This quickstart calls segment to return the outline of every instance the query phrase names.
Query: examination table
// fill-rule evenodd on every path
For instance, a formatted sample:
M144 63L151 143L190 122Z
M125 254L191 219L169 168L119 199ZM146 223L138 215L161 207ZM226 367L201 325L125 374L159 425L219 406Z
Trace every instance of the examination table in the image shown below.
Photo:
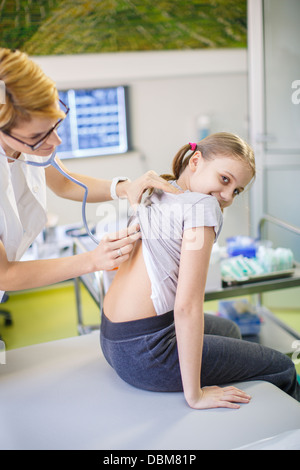
M99 344L99 332L93 332L87 335L11 350L6 353L6 364L0 364L0 449L43 449L168 450L227 449L300 448L300 404L272 385L264 382L250 382L237 385L253 396L250 404L242 405L239 410L219 409L196 411L188 407L182 393L155 393L135 389L118 378L102 356Z

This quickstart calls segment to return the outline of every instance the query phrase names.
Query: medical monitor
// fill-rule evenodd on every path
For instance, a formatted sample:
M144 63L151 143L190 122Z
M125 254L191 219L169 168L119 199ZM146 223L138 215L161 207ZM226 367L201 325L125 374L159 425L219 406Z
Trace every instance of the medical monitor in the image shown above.
M127 107L127 88L123 86L116 86L116 87L89 89L72 89L63 91L59 91L59 97L70 109L69 114L58 130L58 134L62 140L62 144L57 149L57 153L60 158L77 158L126 153L129 149Z

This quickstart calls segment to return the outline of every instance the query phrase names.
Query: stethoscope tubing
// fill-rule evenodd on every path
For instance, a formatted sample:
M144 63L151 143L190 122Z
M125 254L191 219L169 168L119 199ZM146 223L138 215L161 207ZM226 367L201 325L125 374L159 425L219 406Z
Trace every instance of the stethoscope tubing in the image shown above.
M18 162L27 164L32 166L41 167L46 167L51 165L61 173L65 177L72 182L80 186L84 189L84 194L82 204L82 218L85 230L86 230L87 234L96 245L98 245L99 241L92 233L88 226L86 215L86 206L88 194L88 187L83 183L75 178L71 176L62 169L55 159L56 153L56 148L48 160L44 162L37 162L25 160L20 160L16 158L6 156L9 160L13 160Z
M64 176L71 181L80 186L84 189L84 194L82 204L82 218L85 229L87 233L87 234L96 245L100 244L99 243L98 239L94 236L89 228L86 217L86 206L88 194L88 187L83 183L66 173L59 165L54 158L55 156L56 151L55 150L54 155L54 156L51 162L51 165L55 168Z

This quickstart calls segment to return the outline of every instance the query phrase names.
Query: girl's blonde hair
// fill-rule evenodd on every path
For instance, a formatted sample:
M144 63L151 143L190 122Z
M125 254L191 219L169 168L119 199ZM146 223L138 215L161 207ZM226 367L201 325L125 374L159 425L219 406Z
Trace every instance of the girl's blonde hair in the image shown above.
M12 50L4 48L0 48L0 80L4 82L5 88L5 100L4 104L0 104L0 130L8 131L17 125L20 120L24 120L29 121L33 116L57 119L65 117L64 113L57 107L58 99L58 92L54 82L44 74L40 67L29 58L26 53L16 50Z
M236 135L225 132L219 132L208 136L196 144L187 144L178 151L174 158L172 167L173 175L165 174L160 176L167 180L177 180L188 164L190 159L196 151L200 151L205 160L212 160L218 156L225 156L237 159L243 162L249 166L252 172L252 176L254 179L256 172L254 153L252 149L246 142Z

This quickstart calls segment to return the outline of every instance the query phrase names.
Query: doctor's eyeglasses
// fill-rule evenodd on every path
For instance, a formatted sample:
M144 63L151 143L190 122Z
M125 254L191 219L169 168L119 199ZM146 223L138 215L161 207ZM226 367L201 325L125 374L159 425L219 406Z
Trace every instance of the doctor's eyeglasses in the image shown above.
M13 136L6 131L1 131L6 135L15 140L28 147L33 151L38 150L36 149L40 148L50 135L53 132L59 128L59 127L62 123L69 112L70 108L66 105L60 100L59 101L62 106L65 113L65 117L58 120L54 126L40 139L34 144L29 144Z

